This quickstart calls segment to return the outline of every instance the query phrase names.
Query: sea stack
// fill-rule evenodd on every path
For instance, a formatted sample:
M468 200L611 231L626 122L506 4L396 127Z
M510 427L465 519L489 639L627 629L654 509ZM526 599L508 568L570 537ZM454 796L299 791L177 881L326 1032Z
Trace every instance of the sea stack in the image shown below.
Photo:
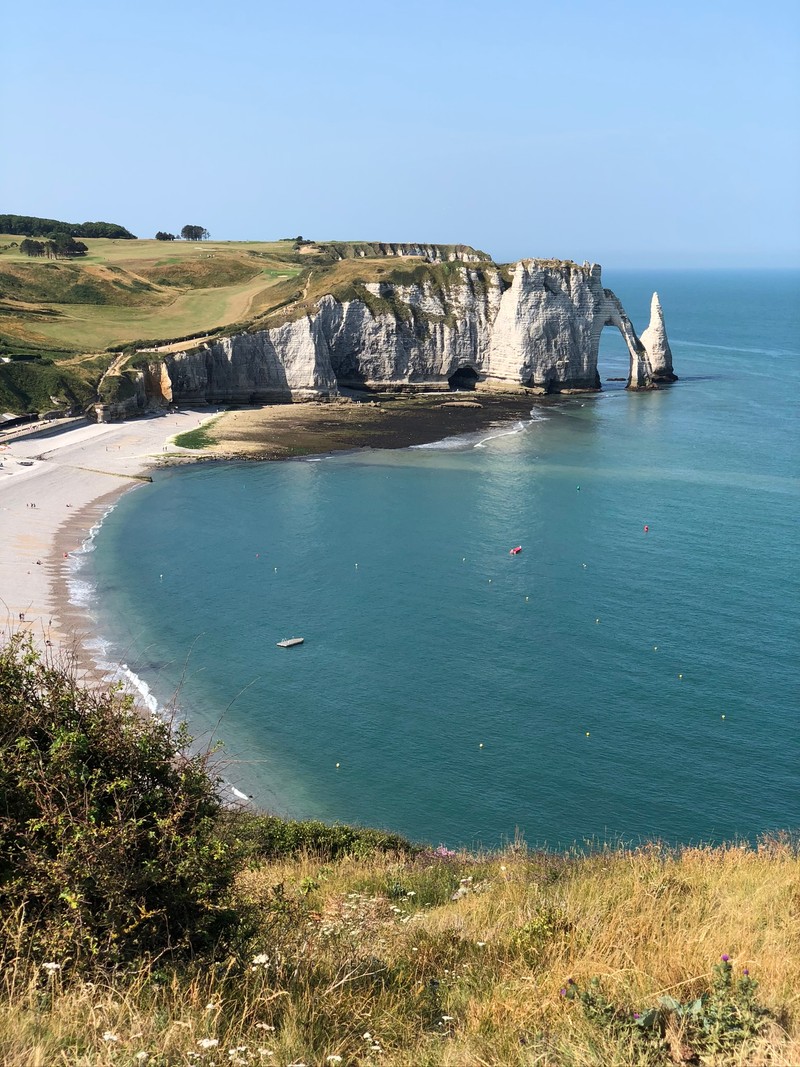
M641 335L640 340L645 350L649 369L649 377L653 383L673 382L677 380L677 375L673 372L672 355L663 320L663 313L658 294L654 291L651 302L650 322Z

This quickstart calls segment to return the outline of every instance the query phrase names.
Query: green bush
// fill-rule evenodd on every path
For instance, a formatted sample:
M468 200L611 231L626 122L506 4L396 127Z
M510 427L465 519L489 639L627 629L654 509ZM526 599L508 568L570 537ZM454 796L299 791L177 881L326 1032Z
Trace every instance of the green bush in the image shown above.
M403 836L390 832L337 824L331 825L318 821L288 821L272 815L248 814L244 818L232 814L244 859L252 863L308 853L328 861L332 861L348 855L363 857L377 852L413 854L419 851Z
M131 700L116 691L91 690L78 684L71 669L42 658L26 635L16 633L0 650L0 915L26 925L30 950L66 965L84 965L101 956L105 964L142 955L200 947L218 937L235 919L223 903L234 872L234 851L220 834L217 782L209 773L209 754L186 755L186 734L134 710ZM13 922L6 921L0 930L0 956L14 953Z

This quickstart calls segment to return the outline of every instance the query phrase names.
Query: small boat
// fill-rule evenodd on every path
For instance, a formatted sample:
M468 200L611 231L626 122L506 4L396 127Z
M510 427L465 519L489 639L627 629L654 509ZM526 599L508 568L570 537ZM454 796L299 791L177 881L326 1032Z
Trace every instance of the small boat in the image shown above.
M509 554L516 555L522 552L522 546L516 546L511 549Z
M304 643L304 638L300 637L292 637L294 638L285 639L277 642L277 647L286 648L293 647Z

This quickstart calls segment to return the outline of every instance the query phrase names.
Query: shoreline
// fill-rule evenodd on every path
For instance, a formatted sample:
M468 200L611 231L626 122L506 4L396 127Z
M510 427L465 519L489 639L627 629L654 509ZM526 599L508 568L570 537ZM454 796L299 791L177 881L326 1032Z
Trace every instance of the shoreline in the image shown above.
M104 679L87 646L95 628L89 611L71 601L69 585L73 574L75 556L109 508L126 492L149 482L149 472L168 454L183 452L166 442L175 434L194 429L217 413L207 409L146 418L124 423L98 424L82 421L13 433L0 437L0 608L5 615L4 626L7 635L26 629L39 650L56 663L65 662L83 679L95 685Z
M163 466L208 461L266 461L371 448L406 448L529 419L534 402L530 396L476 393L372 399L368 402L300 403L229 410L210 408L184 410L117 423L99 424L84 422L22 430L0 436L0 608L5 614L6 635L26 629L41 652L55 663L65 662L89 685L99 685L108 679L88 645L97 635L89 606L73 603L70 587L75 571L75 559L94 529L122 495L149 482L148 472ZM199 451L175 446L173 439L213 421L214 444Z

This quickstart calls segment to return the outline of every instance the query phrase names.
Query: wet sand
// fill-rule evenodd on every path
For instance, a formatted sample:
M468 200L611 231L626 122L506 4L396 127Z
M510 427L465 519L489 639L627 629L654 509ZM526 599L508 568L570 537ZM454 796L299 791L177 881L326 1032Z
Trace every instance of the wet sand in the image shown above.
M386 396L358 401L291 404L228 411L215 420L208 430L216 442L208 451L217 456L273 460L362 448L402 448L478 431L499 423L510 423L528 419L534 403L548 403L522 393L508 395L476 392Z

